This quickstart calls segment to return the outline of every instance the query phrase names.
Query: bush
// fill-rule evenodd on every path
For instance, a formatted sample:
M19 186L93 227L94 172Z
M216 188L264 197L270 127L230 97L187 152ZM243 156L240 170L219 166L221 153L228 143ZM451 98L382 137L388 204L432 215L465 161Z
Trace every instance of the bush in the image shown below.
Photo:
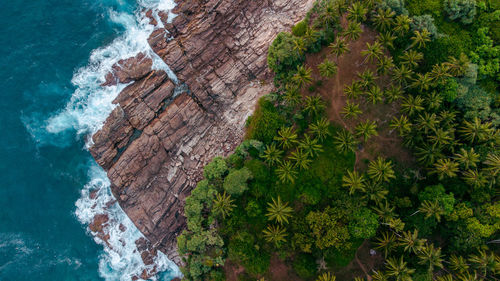
M464 24L468 24L472 23L476 14L476 0L444 0L444 9L447 13L449 18L452 20L460 20Z
M244 266L248 273L255 275L262 274L266 272L269 267L270 261L270 257L269 253L257 249L256 244L255 238L250 233L246 232L239 232L232 237L231 238L228 247L228 255L231 260L238 261Z
M427 15L417 16L413 17L413 22L412 20L411 26L412 30L416 30L421 31L424 29L426 29L430 32L431 36L431 37L435 38L438 34L438 32L437 28L434 23L434 19L431 15L425 14Z
M375 236L379 224L378 221L378 216L369 209L363 207L358 209L354 211L353 216L349 221L349 231L353 238L358 238L367 239Z
M210 180L221 178L226 172L228 168L227 167L225 160L221 157L215 157L211 162L204 167L204 177Z
M243 169L235 170L231 171L227 176L224 181L223 186L224 190L229 194L235 196L241 195L245 191L248 189L247 182L252 176L250 170L245 167L241 168Z
M303 36L306 32L308 28L308 25L306 21L304 20L303 20L299 22L294 26L292 28L292 34L298 37L299 37Z
M313 277L316 275L316 271L317 265L313 256L309 254L301 254L297 256L296 256L293 261L293 268L299 277L303 278L304 279L308 279Z
M296 37L289 33L281 32L277 36L269 48L268 55L267 59L269 68L274 71L277 75L279 77L285 76L286 73L291 70L295 70L304 60L304 56L299 54L294 48L294 41Z
M261 141L266 144L271 143L276 133L285 123L284 118L280 115L278 111L272 103L263 96L258 102L258 106L253 115L250 122L249 126L247 130L247 138Z
M401 14L408 15L408 11L405 7L405 5L404 0L384 0L379 4L381 8L385 10L389 8L395 12L399 15Z

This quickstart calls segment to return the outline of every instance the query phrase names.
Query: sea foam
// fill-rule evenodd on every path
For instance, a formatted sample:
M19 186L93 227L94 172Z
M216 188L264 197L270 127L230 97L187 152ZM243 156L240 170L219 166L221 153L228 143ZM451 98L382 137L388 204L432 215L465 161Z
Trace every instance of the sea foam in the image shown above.
M153 68L166 71L173 81L177 82L175 75L169 68L152 50L147 41L148 37L155 28L164 27L158 16L159 11L167 12L171 21L175 15L170 12L175 6L174 0L138 0L138 7L133 14L110 10L108 14L112 22L122 25L125 29L123 34L108 45L93 51L86 66L77 70L73 76L72 83L76 89L65 108L47 120L45 130L53 134L59 134L66 131L75 130L78 136L87 136L86 148L91 146L91 136L101 128L106 118L116 106L112 102L127 84L121 84L105 87L100 86L105 80L105 75L112 69L112 65L122 59L126 59L142 52L153 59ZM87 227L89 233L93 236L96 243L103 245L104 250L100 257L99 266L100 275L106 280L130 280L131 276L140 276L143 271L150 272L163 272L153 279L169 280L181 274L177 266L158 250L154 265L145 265L137 248L135 241L143 236L116 202L110 190L110 183L105 172L97 164L93 163L90 168L89 173L90 182L81 190L81 197L76 203L76 216L81 223L88 226L93 220L96 215L106 215L108 219L103 231L110 236L104 240ZM145 14L146 9L151 9L159 26L152 26Z

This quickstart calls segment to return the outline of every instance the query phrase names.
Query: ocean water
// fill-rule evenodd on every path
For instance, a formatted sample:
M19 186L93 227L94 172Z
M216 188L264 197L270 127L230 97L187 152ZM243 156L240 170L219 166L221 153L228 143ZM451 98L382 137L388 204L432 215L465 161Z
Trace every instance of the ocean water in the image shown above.
M152 268L144 265L133 242L142 236L117 204L107 204L113 200L105 172L97 166L87 150L90 143L89 136L101 127L106 117L113 108L111 102L125 85L104 88L100 87L105 75L116 61L144 52L153 58L155 68L169 70L167 66L151 52L146 40L153 28L144 17L143 8L152 8L156 17L159 10L169 11L175 4L170 0L1 0L0 5L0 218L0 280L130 280L130 276ZM92 234L88 226L95 214L105 214L110 218L106 229L110 236L107 244ZM179 275L178 268L161 253L156 258L156 266L161 272L155 279L166 280ZM91 200L90 192L98 194Z

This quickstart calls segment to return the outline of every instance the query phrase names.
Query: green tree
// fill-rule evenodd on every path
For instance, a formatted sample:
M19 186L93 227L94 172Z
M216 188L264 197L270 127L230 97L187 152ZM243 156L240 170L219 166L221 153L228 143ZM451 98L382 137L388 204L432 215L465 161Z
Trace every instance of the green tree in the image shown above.
M292 127L283 127L278 131L278 135L274 137L274 140L278 141L284 149L286 149L290 148L297 143L297 135Z
M348 98L355 99L362 93L361 84L359 81L355 81L351 84L353 85L346 85L344 88L344 93Z
M297 172L290 161L283 161L276 170L276 173L278 177L282 183L294 183L295 180L297 176Z
M289 206L287 202L283 202L279 196L278 196L276 200L272 197L272 202L268 203L267 213L266 216L267 216L269 220L275 221L281 225L288 223L288 219L292 216L293 209Z
M237 206L233 204L234 200L230 198L232 197L231 196L226 194L226 192L225 191L222 195L219 193L216 194L216 197L213 202L213 210L216 215L221 215L225 220L225 218L233 209L233 208Z
M336 281L336 276L331 274L330 272L326 272L322 274L315 280L318 281Z
M307 134L305 134L303 140L299 142L299 147L304 150L304 151L308 156L313 157L317 156L319 153L323 151L322 146L321 144L318 144L318 139L314 138L312 138Z
M323 101L320 96L308 96L305 98L305 102L304 111L308 112L314 116L316 116L323 111L326 107L325 103Z
M228 169L227 165L225 161L222 157L215 157L213 160L204 167L204 177L210 180L221 178L226 173Z
M276 73L286 73L291 69L295 69L304 60L303 56L298 55L294 50L295 43L294 42L294 37L291 33L281 32L276 37L269 48L268 55L267 59L269 68Z
M408 119L405 115L401 115L399 118L395 117L393 117L393 118L389 125L392 130L397 130L400 136L403 136L410 132L411 132L412 125Z
M381 237L377 237L375 243L376 247L374 248L382 250L384 252L384 256L387 258L388 254L392 252L395 249L397 245L396 240L396 236L391 232L386 232L383 232Z
M338 149L345 154L352 151L353 153L356 149L357 144L358 146L358 141L354 138L353 134L347 130L339 130L334 138L334 142L337 148Z
M409 231L403 232L399 238L399 245L403 247L405 252L413 253L415 254L419 253L423 246L426 241L426 239L422 239L418 237L418 229L415 229L413 232Z
M309 68L305 66L301 65L297 66L297 71L292 78L292 79L296 85L300 88L311 84L312 82L312 70Z
M388 182L393 178L395 178L395 176L392 163L390 160L386 160L381 157L379 157L375 160L371 160L368 169L368 174L372 179L377 181L380 182Z
M361 80L358 82L362 88L367 89L374 84L376 78L374 73L369 69L366 69L366 70L360 73L358 71L357 75Z
M384 75L394 68L394 65L392 57L386 56L384 55L380 57L378 62L377 65L377 73L380 75Z
M435 110L439 109L442 106L444 98L437 92L435 91L430 92L425 98L425 102L427 106L427 108L431 110Z
M265 162L271 166L273 166L280 163L282 158L283 151L276 147L275 143L271 143L271 144L266 146L266 148L263 153L262 152L261 158L263 158Z
M480 160L480 158L479 154L475 152L474 148L471 148L467 150L465 148L461 148L459 152L454 155L454 159L459 163L466 169L472 168L476 167Z
M439 124L439 120L438 122L437 117L434 113L430 114L427 112L422 112L424 113L418 115L418 117L416 121L417 126L419 130L423 130L424 134L428 135L427 134L431 131L434 131Z
M458 163L452 160L448 159L439 159L434 165L434 169L436 170L432 171L437 174L440 180L445 178L445 176L451 178L456 176L459 169L458 168Z
M440 223L441 217L444 213L444 211L442 207L437 200L432 201L427 200L423 201L419 209L419 211L425 215L425 219L434 218Z
M411 67L409 68L414 68L418 67L418 64L422 61L423 57L423 54L415 50L411 49L403 52L403 53L400 57L402 65L405 65Z
M453 253L450 257L449 264L449 268L455 272L458 273L463 273L467 271L469 269L469 265L468 265L466 260L461 256L458 256L454 254Z
M393 29L396 34L400 37L402 37L409 31L410 27L411 20L407 15L401 14L403 15L398 15L395 19L394 27Z
M401 85L406 85L408 80L410 80L412 77L413 71L405 65L401 65L400 67L394 67L392 73L392 79Z
M351 103L350 101L346 101L346 105L343 108L341 112L344 116L344 117L348 119L352 118L356 118L359 114L362 114L362 112L359 108L359 105L356 103Z
M448 78L452 77L449 66L448 65L443 63L444 64L438 64L434 65L432 70L430 74L430 76L433 80L436 85L444 85L448 80Z
M285 228L280 225L270 225L265 229L263 231L264 237L267 242L272 243L277 247L279 247L281 243L287 242L286 241L286 236L287 236L286 232L286 228Z
M365 3L359 2L355 2L349 7L347 11L348 11L347 19L351 21L354 21L361 22L366 20L366 15L368 12L368 10L364 4Z
M370 209L363 207L354 210L352 217L349 221L348 229L350 233L353 238L357 238L368 239L375 236L379 224L377 215L373 213Z
M428 266L428 273L432 273L435 267L439 268L443 268L443 256L441 253L441 249L439 248L434 248L434 244L426 244L417 255L419 259L419 264L426 265Z
M392 26L393 22L393 17L395 16L395 12L390 9L383 9L379 8L376 12L372 19L373 22L377 29L382 31L386 31Z
M386 270L388 276L392 276L397 281L411 281L412 279L411 277L415 270L410 268L407 266L407 262L404 261L402 255L399 259L391 258L387 259Z
M364 62L369 61L371 64L375 59L379 59L383 54L383 47L380 42L376 41L372 44L371 45L368 41L366 44L366 50L362 50L361 53L365 58Z
M394 40L396 40L398 38L392 34L394 33L388 32L384 32L386 33L382 33L377 36L377 41L378 41L386 48L394 48Z
M420 111L424 110L424 107L422 106L424 101L422 97L417 95L418 96L414 96L410 95L406 97L402 100L401 107L401 111L411 116L416 113Z
M460 20L464 24L471 24L473 21L476 14L476 0L444 0L444 9L448 15L449 19L453 21L454 20Z
M459 128L458 132L462 134L463 138L471 143L473 143L477 141L481 142L487 140L493 131L491 128L491 123L488 122L482 123L479 118L475 117L473 121L471 122L464 120L463 125Z
M347 27L343 33L344 36L350 40L357 40L360 36L362 32L361 23L357 22L350 22Z
M417 30L414 31L414 36L411 37L412 43L410 46L411 47L418 46L416 47L421 48L425 47L426 43L431 41L430 36L431 35L429 31L425 28L421 31Z
M380 102L382 102L384 94L382 90L376 85L374 85L370 87L369 91L366 92L367 98L374 105Z
M337 57L341 56L344 53L349 51L349 49L346 40L343 38L337 37L337 39L332 43L329 46L331 54L335 55Z
M391 87L385 90L384 93L388 102L392 103L392 102L396 101L402 97L403 93L403 92L400 86L395 85L391 85Z
M469 169L463 172L463 180L469 185L475 188L480 188L484 187L488 184L488 180L485 174L481 171L474 170L470 169Z
M342 179L343 181L342 186L348 188L349 188L349 194L354 194L356 190L365 191L365 183L364 185L365 179L363 175L364 174L360 174L356 171L352 171L352 172L348 170L347 175L343 175Z
M244 167L238 170L234 170L229 173L224 180L223 187L225 191L231 195L236 196L240 195L248 189L247 181L253 177L249 169Z
M330 78L334 76L337 72L337 65L333 62L327 59L325 59L322 63L318 65L318 70L319 68L320 75L326 78Z
M311 235L314 239L314 244L318 249L323 250L332 247L340 248L350 237L347 227L340 221L342 214L335 210L328 207L323 211L311 211L306 217L306 221L309 227Z
M432 79L428 73L423 74L419 73L417 73L416 76L417 76L414 80L414 81L411 85L412 88L415 88L419 90L420 91L428 90L430 85L432 81Z
M370 137L378 135L376 122L367 120L367 121L359 123L355 128L357 138L358 137L362 137L365 143L366 142L367 142Z
M310 127L311 133L315 135L318 140L323 141L328 136L331 134L329 129L330 123L326 118L321 118L314 123L310 125Z
M295 162L294 166L297 167L302 170L306 170L308 169L310 164L313 161L308 157L308 153L305 152L300 148L294 151L293 151L289 157L289 159L293 160Z

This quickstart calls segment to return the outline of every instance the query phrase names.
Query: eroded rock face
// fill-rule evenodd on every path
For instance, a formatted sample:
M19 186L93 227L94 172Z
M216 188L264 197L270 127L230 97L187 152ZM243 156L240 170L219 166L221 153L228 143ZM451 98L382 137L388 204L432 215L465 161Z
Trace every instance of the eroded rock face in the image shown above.
M112 185L112 190L120 205L143 234L150 240L152 247L162 250L177 264L182 264L175 251L176 237L184 227L183 202L201 176L203 166L215 156L229 154L241 140L244 134L244 122L253 110L257 99L273 89L266 63L268 47L278 32L286 30L292 25L303 18L314 0L254 0L200 0L196 1L179 1L175 11L178 15L172 23L164 23L165 29L156 29L149 38L149 42L155 52L167 63L189 90L174 96L175 86L163 71L144 71L145 59L139 56L119 63L127 78L122 78L117 70L112 76L119 81L136 81L123 90L114 102L118 105L106 121L102 129L93 136L92 154L96 160L107 172ZM167 31L174 37L168 41Z

